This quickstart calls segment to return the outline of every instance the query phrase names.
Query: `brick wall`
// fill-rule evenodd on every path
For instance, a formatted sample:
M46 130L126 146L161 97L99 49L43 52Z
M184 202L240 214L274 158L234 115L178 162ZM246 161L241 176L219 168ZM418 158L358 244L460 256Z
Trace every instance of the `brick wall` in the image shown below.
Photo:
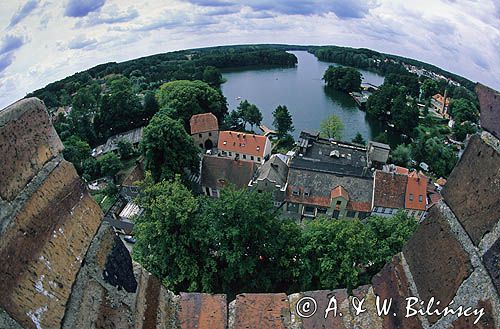
M102 213L89 196L71 165L59 156L62 146L51 125L42 103L36 99L23 100L0 112L0 145L3 155L0 159L0 252L3 261L0 265L0 328L208 328L212 329L275 328L309 329L320 328L500 328L500 130L498 92L479 85L477 89L481 104L481 123L485 131L470 138L465 151L450 177L443 193L444 199L432 208L404 249L372 279L372 284L356 288L351 295L344 289L303 292L292 294L240 294L231 302L223 295L188 293L174 294L164 289L159 280L132 261L125 247L106 223L101 223ZM406 317L406 298L412 296L427 302L434 296L443 305L483 308L484 313L477 325L472 324L477 316L468 317L429 315ZM377 297L393 301L388 316L378 317L376 310ZM311 309L301 307L308 298L316 300L317 311L312 317L301 317L299 313ZM335 296L337 317L333 317L333 310L325 319L325 310ZM352 302L363 300L364 313L357 314Z

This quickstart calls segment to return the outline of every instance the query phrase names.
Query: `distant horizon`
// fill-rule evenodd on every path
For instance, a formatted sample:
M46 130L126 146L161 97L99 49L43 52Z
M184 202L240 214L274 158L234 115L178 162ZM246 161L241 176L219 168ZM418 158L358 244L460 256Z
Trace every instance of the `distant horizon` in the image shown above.
M500 90L500 29L500 5L493 1L472 2L459 0L423 1L416 6L405 2L371 1L354 0L349 2L318 0L264 2L260 0L251 0L241 3L230 0L171 0L166 4L157 0L141 3L113 0L68 0L49 3L41 0L7 0L4 4L0 19L3 35L0 39L0 109L29 93L73 74L107 62L120 62L167 52L220 46L258 44L327 45L371 49L375 51L414 59Z

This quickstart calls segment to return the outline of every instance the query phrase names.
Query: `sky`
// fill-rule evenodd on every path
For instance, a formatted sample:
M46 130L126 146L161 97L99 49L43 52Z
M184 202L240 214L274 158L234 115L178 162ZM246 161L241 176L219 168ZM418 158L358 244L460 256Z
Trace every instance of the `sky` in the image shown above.
M256 0L245 1L229 0L148 0L144 1L118 0L3 0L0 18L0 109L19 99L30 92L67 76L105 62L117 62L174 50L230 44L281 43L307 45L335 45L367 48L417 59L429 63L500 90L500 0L421 0L417 1L351 0L276 0L272 1Z

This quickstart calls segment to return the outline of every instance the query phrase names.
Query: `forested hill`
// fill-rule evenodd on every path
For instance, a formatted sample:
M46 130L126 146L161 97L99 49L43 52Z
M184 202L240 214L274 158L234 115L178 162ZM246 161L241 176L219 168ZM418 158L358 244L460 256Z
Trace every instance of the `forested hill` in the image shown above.
M149 90L156 90L162 83L174 80L201 80L215 86L221 83L219 69L234 68L252 66L293 67L297 62L297 57L285 51L295 47L291 46L257 45L248 46L226 46L185 50L159 54L140 58L119 63L113 62L102 64L52 83L26 96L28 97L35 96L43 100L48 108L72 104L72 95L90 82L95 81L102 85L108 76L122 75L130 79L135 92L139 93Z
M333 46L311 46L307 50L314 54L319 60L323 61L334 62L342 65L351 66L356 68L372 70L383 75L391 73L400 73L407 70L402 64L414 66L418 69L422 69L435 74L440 75L457 82L469 90L474 91L475 83L463 77L447 71L430 64L416 60L395 55L387 54L363 48L356 48Z

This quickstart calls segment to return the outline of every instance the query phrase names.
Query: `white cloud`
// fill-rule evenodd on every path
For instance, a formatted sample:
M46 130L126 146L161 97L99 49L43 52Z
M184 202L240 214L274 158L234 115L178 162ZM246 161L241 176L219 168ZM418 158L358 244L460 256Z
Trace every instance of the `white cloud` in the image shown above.
M44 1L32 9L34 0L7 1L0 12L0 25L6 28L0 47L6 50L0 56L0 108L51 82L104 62L126 60L172 50L228 44L251 43L330 44L365 48L406 56L428 62L453 72L500 89L500 57L499 5L491 0L479 1L458 0L453 2L447 1L423 0L417 5L406 2L386 1L372 1L284 0L272 2L260 0L241 1L225 0L168 0L150 0L146 3L128 0L86 0Z

